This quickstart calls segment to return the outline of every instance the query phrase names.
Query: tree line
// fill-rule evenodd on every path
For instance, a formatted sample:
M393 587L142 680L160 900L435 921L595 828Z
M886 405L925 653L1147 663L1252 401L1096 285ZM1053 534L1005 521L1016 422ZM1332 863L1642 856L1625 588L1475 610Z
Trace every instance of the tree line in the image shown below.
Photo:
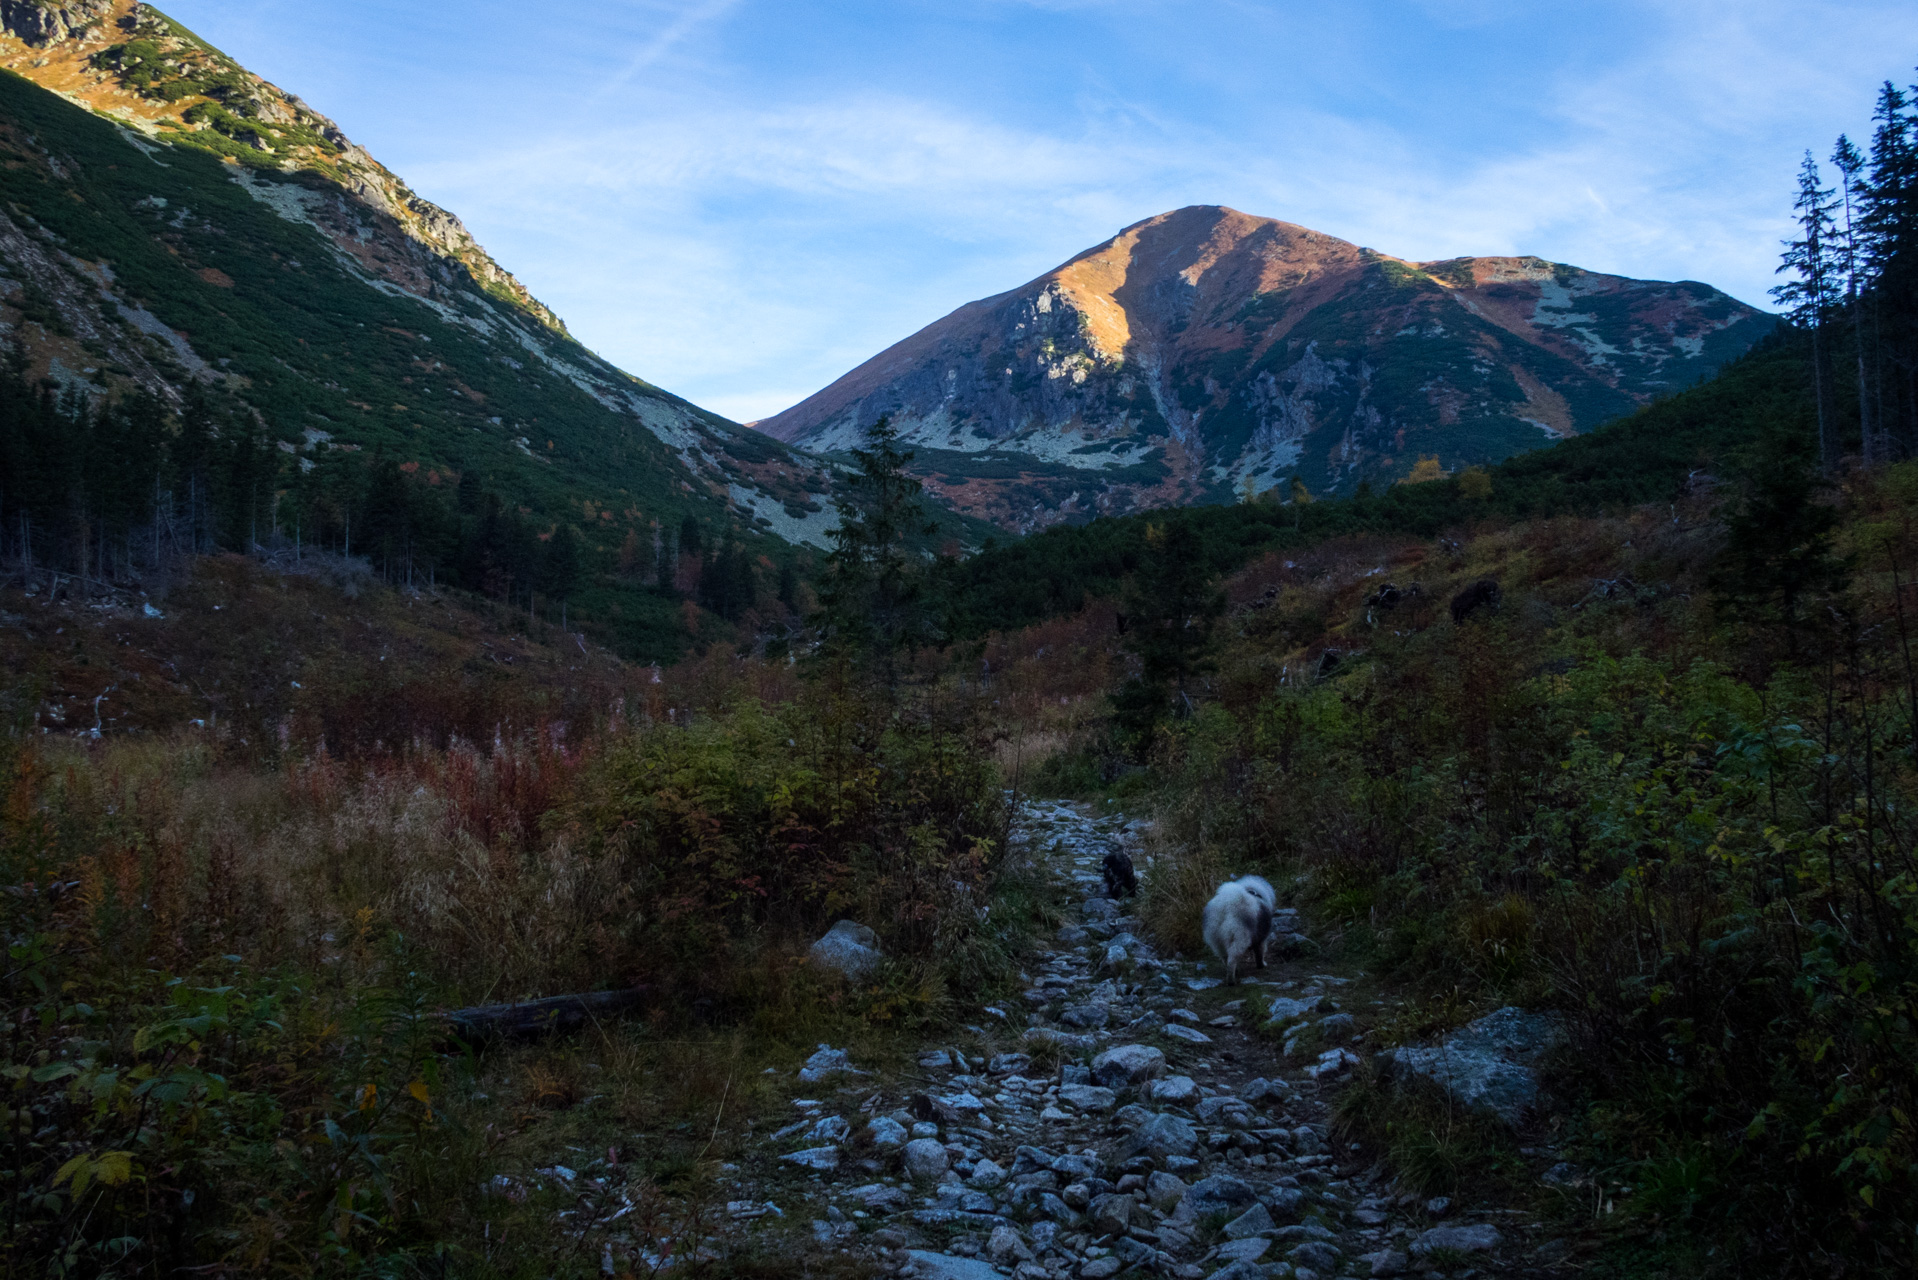
M1779 270L1791 277L1772 291L1795 324L1810 334L1820 465L1828 475L1851 447L1868 468L1918 451L1918 101L1918 87L1903 89L1886 80L1878 93L1868 154L1841 134L1828 160L1837 174L1830 186L1810 149L1801 164L1794 210L1799 233L1787 243Z
M527 509L488 487L477 470L436 472L386 455L321 441L306 451L293 450L256 418L231 411L193 387L177 405L145 391L100 398L31 377L26 353L17 343L0 366L0 557L29 579L41 574L103 584L127 580L179 557L229 552L298 558L317 553L359 558L392 584L451 585L530 609L541 599L558 606L602 577L624 588L690 599L732 621L771 596L790 607L797 587L796 568L789 562L768 572L730 529L713 530L690 514L676 524L654 520L649 540L630 530L617 557L598 555L569 521L539 521Z

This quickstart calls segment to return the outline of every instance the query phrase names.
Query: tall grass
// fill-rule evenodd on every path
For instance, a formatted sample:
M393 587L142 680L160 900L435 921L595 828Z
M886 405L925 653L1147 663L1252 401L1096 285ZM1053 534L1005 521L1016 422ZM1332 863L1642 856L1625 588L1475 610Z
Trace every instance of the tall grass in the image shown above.
M952 989L981 987L1016 937L999 883L1007 817L977 696L932 685L906 703L810 684L786 702L763 703L744 682L698 715L681 708L598 736L530 731L482 745L460 740L351 759L286 752L276 769L240 760L204 739L0 740L0 883L11 956L0 990L6 1013L0 1261L53 1274L155 1274L185 1266L240 1272L510 1271L559 1239L558 1204L520 1206L517 1252L489 1244L486 1189L531 1115L565 1110L600 1092L632 1119L705 1107L695 1090L642 1083L673 1066L648 1038L663 1033L708 1037L707 1022L746 1029L762 1066L766 1045L864 1026L908 1026L944 1016ZM632 985L651 989L649 1020L632 1033L603 1027L592 1073L568 1054L465 1056L434 1016L448 1006ZM875 980L848 988L805 964L805 946L840 916L871 922L892 962ZM651 1203L661 1223L695 1216L696 1187ZM693 1159L669 1139L657 1160Z

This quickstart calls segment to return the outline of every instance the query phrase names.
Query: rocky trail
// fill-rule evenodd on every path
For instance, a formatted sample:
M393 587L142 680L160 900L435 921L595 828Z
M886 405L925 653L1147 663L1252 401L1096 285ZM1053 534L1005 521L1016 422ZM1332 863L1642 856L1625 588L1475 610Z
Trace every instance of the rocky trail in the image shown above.
M1106 899L1099 865L1107 847L1134 843L1122 816L1095 816L1079 805L1027 802L1014 838L1056 877L1072 908L1052 944L1027 958L1023 1009L983 1007L956 1042L924 1046L914 1073L868 1072L847 1051L824 1046L780 1086L791 1086L790 1119L722 1168L723 1212L707 1238L714 1257L758 1231L793 1233L808 1252L846 1255L893 1274L930 1280L1055 1280L1149 1274L1188 1280L1408 1275L1430 1280L1548 1273L1572 1254L1530 1212L1405 1194L1370 1154L1335 1142L1328 1122L1337 1085L1357 1063L1379 1002L1362 997L1365 976L1308 957L1315 949L1300 935L1288 949L1307 956L1276 962L1237 987L1224 985L1216 962L1160 956L1142 934L1128 902ZM1460 1081L1497 1107L1529 1086L1529 1075L1493 1054L1491 1070ZM1297 931L1296 916L1282 911L1279 928Z

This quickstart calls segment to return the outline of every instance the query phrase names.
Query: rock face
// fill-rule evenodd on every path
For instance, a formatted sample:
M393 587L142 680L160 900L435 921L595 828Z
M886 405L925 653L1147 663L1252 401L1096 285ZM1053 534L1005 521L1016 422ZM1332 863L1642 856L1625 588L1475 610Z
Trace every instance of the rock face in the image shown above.
M1406 476L1423 455L1450 469L1500 458L1590 429L1662 393L1685 387L1751 347L1776 322L1705 284L1636 281L1529 258L1471 258L1412 264L1291 224L1215 206L1194 206L1151 218L1022 287L966 306L875 357L800 404L756 425L776 437L826 451L847 448L876 416L889 413L918 452L917 466L933 495L961 510L1023 532L1059 522L1266 491L1299 476L1315 494Z
M808 955L813 964L836 972L849 979L858 980L875 973L884 959L877 934L868 927L850 920L841 920L811 946Z
M1510 1126L1520 1125L1539 1101L1538 1062L1546 1053L1564 1042L1563 1028L1554 1016L1506 1007L1462 1027L1437 1046L1410 1046L1388 1051L1383 1057L1392 1074L1427 1079L1463 1105L1486 1109Z

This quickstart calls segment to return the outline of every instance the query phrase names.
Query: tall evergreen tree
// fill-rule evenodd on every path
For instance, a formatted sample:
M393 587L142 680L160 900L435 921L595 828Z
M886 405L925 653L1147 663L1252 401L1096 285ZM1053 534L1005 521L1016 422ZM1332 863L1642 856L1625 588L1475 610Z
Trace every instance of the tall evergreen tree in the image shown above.
M1187 521L1174 517L1165 523L1149 525L1137 567L1127 580L1122 606L1123 646L1137 657L1140 669L1112 697L1116 724L1140 757L1149 749L1154 728L1169 715L1181 716L1190 712L1189 682L1211 668L1208 657L1217 620L1224 614L1225 596L1217 587L1200 537Z
M1863 187L1860 181L1865 159L1846 135L1839 135L1831 160L1841 176L1838 188L1842 218L1836 227L1836 268L1842 279L1843 305L1851 321L1860 423L1861 461L1868 468L1888 460L1888 443L1875 426L1866 367L1866 349L1863 299L1865 258L1860 241Z
M1839 456L1835 411L1831 405L1831 378L1828 371L1829 355L1823 327L1838 298L1838 279L1833 256L1835 230L1833 190L1823 187L1818 165L1808 150L1801 165L1798 196L1793 206L1800 229L1799 239L1788 241L1778 272L1794 271L1796 278L1771 290L1771 295L1784 305L1793 321L1810 332L1812 340L1820 465L1825 474L1835 471Z
M901 448L896 428L883 416L866 430L863 447L852 451L856 469L840 481L834 503L841 521L830 537L834 546L826 558L818 623L823 654L868 669L886 690L896 688L900 662L915 650L938 639L925 595L925 566L911 544L935 531L922 510L922 484L905 470L914 455Z

